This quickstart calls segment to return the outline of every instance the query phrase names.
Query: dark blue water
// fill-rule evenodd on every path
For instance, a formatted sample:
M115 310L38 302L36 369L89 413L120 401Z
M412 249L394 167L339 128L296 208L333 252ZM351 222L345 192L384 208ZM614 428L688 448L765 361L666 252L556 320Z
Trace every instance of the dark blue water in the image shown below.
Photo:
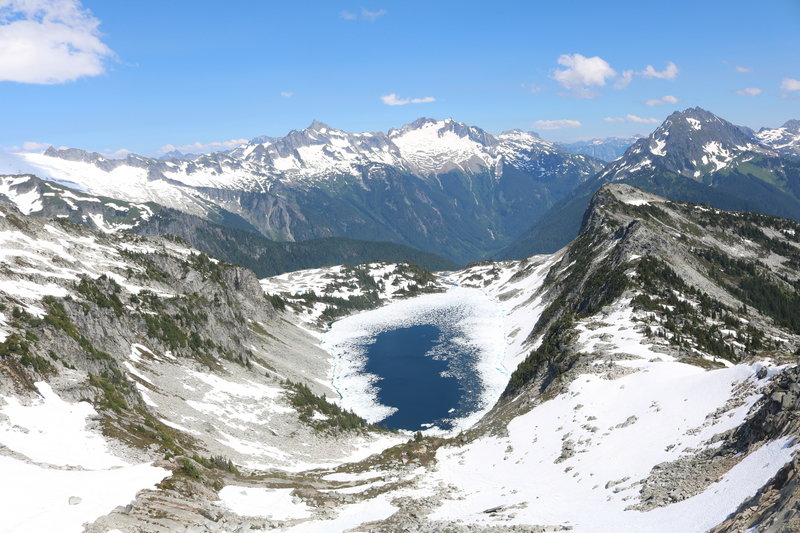
M468 394L476 386L474 372L458 372L460 367L473 361L473 354L466 354L449 345L447 335L434 325L420 325L383 332L377 335L372 344L366 346L367 354L366 372L380 377L375 385L378 390L378 399L381 404L397 408L394 414L379 423L390 429L420 430L432 425L445 429L452 428L451 419L466 414L473 408L476 395Z

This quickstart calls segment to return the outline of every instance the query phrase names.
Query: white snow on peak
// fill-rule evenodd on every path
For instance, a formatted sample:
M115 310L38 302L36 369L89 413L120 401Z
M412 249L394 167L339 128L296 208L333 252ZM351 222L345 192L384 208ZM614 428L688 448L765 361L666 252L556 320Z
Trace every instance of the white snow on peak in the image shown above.
M722 147L720 143L716 141L707 142L702 148L707 155L702 156L702 163L705 165L711 165L714 167L713 171L718 171L724 168L733 160L734 156L730 151Z
M19 192L18 187L23 184L28 182L31 178L24 176L4 176L0 178L0 194L4 195L10 199L23 214L28 215L34 212L40 211L43 207L40 194L35 188L25 192Z
M687 117L686 119L690 126L692 130L700 130L701 128L701 123L698 119Z
M664 149L666 145L666 141L663 139L655 138L651 141L656 145L654 146L650 145L650 150L652 154L658 156L663 156L667 155Z
M462 126L450 119L439 121L424 121L416 127L405 126L399 130L393 130L388 134L394 144L398 147L402 156L416 172L422 175L438 174L457 169L468 171L475 171L481 168L490 168L494 166L494 156L487 145L473 138L473 135L460 133L455 126ZM476 128L469 128L470 133L484 133Z
M776 150L791 152L800 155L800 133L791 130L785 127L771 129L765 129L757 133L756 136L762 143Z

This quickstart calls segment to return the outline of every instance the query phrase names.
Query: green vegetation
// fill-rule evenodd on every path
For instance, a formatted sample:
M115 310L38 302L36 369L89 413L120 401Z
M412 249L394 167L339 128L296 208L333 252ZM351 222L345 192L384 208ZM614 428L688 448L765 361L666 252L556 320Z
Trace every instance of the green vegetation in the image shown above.
M95 280L85 276L74 286L75 291L80 294L89 301L94 303L99 307L113 310L117 316L121 316L124 311L124 307L118 295L121 291L121 286L115 281L104 274Z
M11 334L2 342L0 342L0 357L8 357L14 355L27 356L30 352L30 345L28 341L23 338L16 332Z
M104 401L101 405L118 413L127 410L128 406L124 398L125 393L128 391L130 385L116 368L112 368L111 372L103 372L100 376L89 373L89 384L101 390L104 396Z
M744 344L744 352L761 348L761 334L753 328L743 328L734 310L694 287L685 283L665 261L646 255L637 266L637 279L645 294L638 294L632 302L637 308L648 312L648 330L652 333L651 324L658 324L661 328L656 335L668 339L671 344L681 347L695 347L711 355L727 359L735 362L741 358L741 350L733 342ZM724 333L722 329L738 331L736 336Z
M800 333L800 282L773 279L766 268L750 261L729 257L714 250L703 250L696 253L710 264L709 271L714 279L726 286L738 298L774 320L776 324L787 328L796 333Z
M141 279L165 283L169 282L170 278L169 274L160 268L156 263L152 256L157 254L148 254L132 251L125 249L120 249L119 253L126 259L142 267L143 271L137 271L133 269L129 268L126 275L130 278L135 277Z
M219 455L210 456L208 459L195 454L191 456L193 461L209 469L215 469L238 475L241 473L231 460L223 456Z
M24 354L20 359L20 363L25 366L33 368L37 373L44 374L55 372L55 367L46 359L40 356L32 354Z
M275 310L280 311L284 311L286 308L286 300L281 297L281 296L273 294L266 295L266 297Z
M324 396L316 395L304 384L288 381L284 382L291 405L298 411L300 420L319 430L329 429L346 431L371 427L366 421L351 411L343 409L337 405L327 401ZM318 412L318 418L313 417Z
M206 278L220 284L224 282L223 274L225 270L225 266L217 260L212 260L207 254L203 253L195 254L191 252L184 266L184 271L188 271L190 268L202 274Z
M153 445L160 446L167 456L183 453L182 449L175 439L175 431L164 424L155 418L147 411L141 408L137 408L133 413L137 420L143 420L143 423L138 423L130 427L128 434L134 445L141 447L149 447Z
M43 300L47 313L43 319L44 323L62 331L77 342L92 359L105 360L113 360L110 355L95 348L87 338L78 332L76 327L69 317L63 304L54 297L50 296L45 296Z
M181 465L181 472L186 475L192 478L197 479L201 479L201 474L197 467L195 462L191 459L187 457L183 457L180 459Z
M511 397L521 390L525 385L538 377L542 376L544 369L548 369L548 375L544 377L541 389L545 388L556 378L571 368L575 361L575 357L567 357L568 348L575 338L574 323L574 315L565 315L553 324L544 337L540 346L535 350L520 364L512 375L502 396Z

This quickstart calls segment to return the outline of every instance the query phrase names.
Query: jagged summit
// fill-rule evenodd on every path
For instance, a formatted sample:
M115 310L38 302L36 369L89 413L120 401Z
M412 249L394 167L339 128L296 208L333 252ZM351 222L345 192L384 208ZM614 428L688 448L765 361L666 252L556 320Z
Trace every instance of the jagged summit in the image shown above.
M708 174L733 166L748 153L774 155L769 148L758 143L757 139L739 127L702 108L695 107L671 113L661 125L647 137L635 142L622 157L612 163L603 173L607 181L621 180L638 173L654 174L660 171L666 171L694 179L699 179Z
M800 120L796 119L791 119L786 122L782 127L789 131L796 133L800 133Z
M795 157L800 156L800 120L793 119L788 121L778 128L771 129L763 128L755 135L762 143L772 148L782 154Z
M328 125L322 122L315 119L311 123L307 129L323 132L326 130L334 129Z

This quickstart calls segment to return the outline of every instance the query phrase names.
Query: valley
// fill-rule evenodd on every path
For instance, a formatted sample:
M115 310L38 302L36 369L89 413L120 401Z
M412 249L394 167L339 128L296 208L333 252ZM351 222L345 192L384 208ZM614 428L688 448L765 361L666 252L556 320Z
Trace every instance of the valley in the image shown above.
M708 530L737 515L737 524L776 519L781 500L757 498L780 490L780 475L795 462L797 424L793 356L800 344L790 299L781 310L758 296L771 286L796 291L799 224L792 221L673 202L621 183L603 187L592 199L579 237L560 252L434 274L409 264L371 263L296 271L258 280L249 270L195 252L182 240L98 231L66 221L28 217L7 203L0 217L4 250L0 442L6 469L33 482L2 495L19 513L19 532L59 519L66 530L121 531L144 526L149 531L328 530L525 531ZM388 339L406 349L418 344L425 366L401 365L446 401L380 385L394 374L372 350ZM95 476L114 476L120 492L92 492ZM51 487L35 509L25 504L42 483ZM55 438L76 444L54 453L41 444ZM457 380L460 399L442 383ZM398 409L411 418L393 424ZM78 450L86 445L98 450L91 457ZM751 497L747 515L735 513ZM407 430L387 431L380 422Z

